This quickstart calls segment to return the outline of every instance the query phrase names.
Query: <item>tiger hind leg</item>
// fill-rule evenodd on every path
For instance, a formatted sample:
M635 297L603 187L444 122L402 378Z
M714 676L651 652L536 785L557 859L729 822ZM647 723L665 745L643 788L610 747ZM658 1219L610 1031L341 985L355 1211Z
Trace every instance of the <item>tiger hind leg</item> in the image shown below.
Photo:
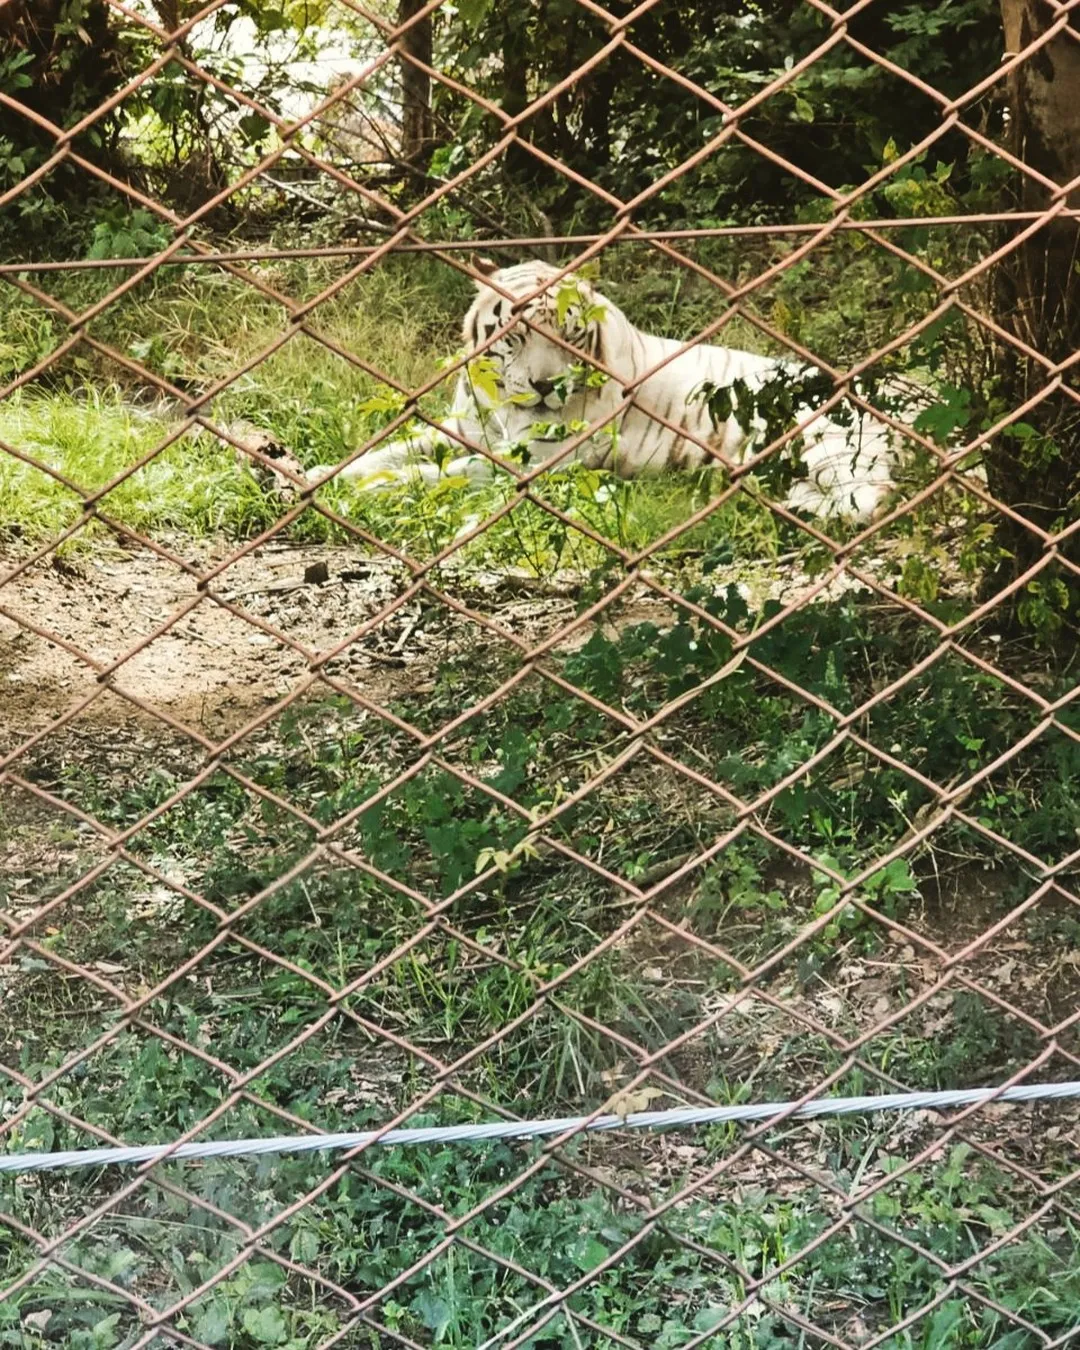
M853 430L828 424L806 449L803 459L809 476L792 484L786 499L789 509L820 517L844 516L858 520L870 520L879 514L887 498L896 489L891 477L894 454L890 438L883 428L863 427Z

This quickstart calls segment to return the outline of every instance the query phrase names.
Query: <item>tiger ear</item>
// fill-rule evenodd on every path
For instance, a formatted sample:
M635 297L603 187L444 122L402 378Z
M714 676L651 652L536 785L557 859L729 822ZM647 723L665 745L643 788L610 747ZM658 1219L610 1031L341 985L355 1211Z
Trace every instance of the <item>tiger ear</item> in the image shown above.
M491 259L475 253L470 255L469 260L470 267L475 271L486 277L490 276L500 269L498 263Z

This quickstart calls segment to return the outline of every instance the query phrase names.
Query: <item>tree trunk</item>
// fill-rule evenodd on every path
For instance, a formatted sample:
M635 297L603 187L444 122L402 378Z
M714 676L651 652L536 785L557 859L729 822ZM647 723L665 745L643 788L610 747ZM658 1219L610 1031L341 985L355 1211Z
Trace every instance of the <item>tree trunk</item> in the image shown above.
M434 128L431 101L431 78L404 56L401 60L401 90L402 114L401 158L408 164L425 174L434 141ZM432 61L432 24L430 16L414 24L401 39L401 46L404 53L429 66ZM397 20L400 27L405 24L424 8L424 0L399 0Z
M504 11L501 46L502 66L502 111L511 117L516 117L527 107L529 100L529 44L526 26L527 9L524 5ZM537 176L538 162L519 142L529 138L531 128L523 126L518 131L519 140L510 145L504 156L504 166L509 177L517 182L528 182Z
M609 56L603 65L593 71L583 93L582 128L588 146L591 163L598 167L608 167L611 161L611 106L617 87L618 72L613 57Z
M530 28L535 23L542 34L547 17L543 5L538 11L526 4L504 6L502 17L501 55L502 59L502 87L501 106L504 113L515 118L528 107L534 93L534 64L538 58ZM526 149L526 143L535 145L550 155L560 154L559 135L555 105L550 103L519 125L516 140L507 148L501 164L507 177L515 187L526 193L549 192L553 186L558 186L558 175ZM559 63L559 75L572 68L568 51L565 59Z
M995 303L1000 324L1028 346L1058 364L1080 350L1080 226L1076 220L1058 217L1037 230L999 264L995 281ZM1080 515L1080 406L1066 393L1054 393L1022 417L1026 429L997 437L985 456L989 485L993 494L1041 529L1056 532ZM1008 77L1009 149L1028 167L1062 187L1080 174L1080 30L1059 34L1022 62ZM996 357L997 394L1006 408L1017 408L1049 383L1045 369L1003 341ZM1056 17L1046 0L1000 0L1007 52L1017 53L1046 32ZM1015 577L1042 555L1044 543L1017 522L1003 520L998 539L1012 555L1005 570ZM1054 192L1025 174L1012 204L1022 211L1044 211L1054 203ZM1073 538L1060 548L1067 557L1080 559L1080 538ZM1070 388L1080 389L1076 368L1063 376ZM1066 205L1080 207L1080 190L1072 191Z

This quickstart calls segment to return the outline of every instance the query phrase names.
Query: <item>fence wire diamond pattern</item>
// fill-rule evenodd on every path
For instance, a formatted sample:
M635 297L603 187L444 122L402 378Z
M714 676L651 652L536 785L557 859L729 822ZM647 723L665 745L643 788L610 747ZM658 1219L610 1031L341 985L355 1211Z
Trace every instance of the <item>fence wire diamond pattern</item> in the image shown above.
M146 64L74 125L57 126L15 90L0 102L50 148L0 199L13 214L64 172L141 218L154 247L72 258L6 257L0 271L20 314L55 334L0 390L0 459L65 503L61 524L4 536L0 613L11 700L3 728L2 1136L9 1151L629 1111L676 1105L1076 1078L1076 843L1022 829L1024 793L1077 761L1076 686L1017 663L990 624L1019 593L1076 575L1071 524L1029 518L971 467L981 451L1050 400L1077 402L1073 364L1032 347L988 302L993 278L1030 236L1070 209L1071 193L1001 146L978 111L1052 41L1076 38L1069 4L1045 4L1054 21L960 96L949 97L857 37L859 14L814 1L819 42L734 107L651 52L642 34L663 0L620 13L574 0L596 28L588 56L515 112L417 40L450 10L434 0L403 21L343 0L320 23L364 35L363 56L297 114L202 55L192 36L232 7L217 0L198 9L107 1L109 22ZM494 1145L185 1163L4 1180L0 1210L0 1344L85 1346L1065 1346L1079 1336L1075 1112L1064 1103L846 1122L795 1122ZM569 185L604 226L573 233L484 229L481 248L514 262L559 245L560 276L621 258L709 299L685 344L753 345L809 361L833 382L831 398L888 420L921 473L869 523L804 518L762 485L791 451L791 425L636 530L603 507L626 488L594 474L586 512L567 461L598 427L573 427L562 465L508 463L501 491L457 492L448 526L437 489L361 495L308 477L317 449L261 428L259 389L306 365L383 401L345 420L339 462L353 462L433 412L468 358L419 375L351 344L340 315L389 269L439 269L459 297L480 280L473 227L453 239L444 224L511 154ZM854 186L831 186L756 135L754 115L838 52L893 80L897 96L936 107L934 128ZM618 59L698 101L716 127L697 148L625 198L557 155L532 129ZM193 206L88 151L87 137L170 80L266 130L243 164ZM928 350L947 319L985 347L1008 347L1040 373L1041 385L960 440L886 409L866 390L902 351ZM915 280L926 307L850 362L785 319L777 287L850 241ZM484 152L399 188L338 152L357 106L405 70L489 128ZM763 161L822 209L796 222L667 226L655 207L735 149ZM903 182L948 137L1047 195L1041 210L880 214L881 189ZM92 381L143 391L113 470L91 483L33 427L29 410L70 395L74 371L93 428ZM201 454L216 457L267 515L197 540L139 505ZM160 286L208 293L185 314L218 353L212 376L163 358L158 333L127 342L116 316ZM319 210L323 190L362 218L345 241L260 248L225 228L267 196ZM1005 517L1035 542L1021 571L977 594L949 571L965 531ZM923 743L907 734L943 698L960 747L943 778L938 726ZM910 563L933 517L939 589L911 585ZM233 352L221 309L259 316ZM631 381L589 354L629 403L652 369ZM848 820L820 818L825 790L848 803ZM739 565L763 538L775 544L766 565ZM970 234L969 253L921 245ZM506 565L505 539L539 567Z

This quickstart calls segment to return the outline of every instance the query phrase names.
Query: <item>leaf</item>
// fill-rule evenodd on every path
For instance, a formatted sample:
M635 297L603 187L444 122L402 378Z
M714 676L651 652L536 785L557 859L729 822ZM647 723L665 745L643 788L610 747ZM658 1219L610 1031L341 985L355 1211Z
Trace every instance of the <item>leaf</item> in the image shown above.
M919 413L912 423L915 430L931 437L938 445L945 445L955 430L967 424L971 414L971 395L969 391L948 385L941 385L942 400Z
M287 1339L288 1333L285 1321L280 1311L273 1307L265 1307L261 1309L248 1309L243 1315L243 1326L245 1331L260 1344L269 1345L279 1345Z
M573 304L580 299L578 288L569 278L560 283L556 298L556 317L558 325L562 327Z
M422 1290L413 1300L410 1306L420 1317L424 1324L434 1335L436 1341L442 1340L452 1321L452 1314L450 1306L443 1298L428 1290Z
M583 1273L587 1273L606 1260L609 1255L609 1251L602 1243L592 1236L584 1236L575 1246L573 1253L574 1262Z
M493 5L493 0L459 0L458 7L458 12L465 25L475 31L489 15Z
M615 1094L606 1105L607 1112L616 1115L625 1120L627 1116L647 1110L651 1102L665 1095L664 1090L646 1086L636 1090L628 1090Z
M815 119L815 115L813 107L808 100L797 94L794 97L794 109L797 119L805 123L812 123Z
M696 1315L694 1321L694 1330L699 1331L708 1331L718 1324L727 1314L727 1309L715 1306L710 1306L701 1309Z
M139 1264L139 1255L131 1249L124 1247L116 1250L109 1255L102 1272L107 1278L113 1281L120 1281L122 1277Z
M194 1326L195 1339L214 1346L224 1341L229 1332L232 1321L228 1306L223 1300L215 1300L200 1311Z
M357 405L356 410L359 414L364 415L375 413L398 412L402 405L402 399L394 390L386 389L372 394Z
M309 1229L301 1229L294 1234L290 1243L290 1256L299 1263L310 1263L315 1261L319 1255L320 1245L317 1234Z
M116 1328L120 1321L121 1313L116 1311L94 1324L92 1331L96 1350L107 1350L117 1344Z
M260 6L255 11L259 31L265 34L287 30L289 23L286 15L278 8Z
M997 1235L1008 1232L1012 1226L1013 1220L1010 1211L987 1204L978 1204L973 1207L972 1212L983 1221L993 1234Z
M270 122L264 117L255 113L250 113L238 121L237 128L249 145L259 145L264 141L270 130Z
M482 394L490 405L496 405L500 400L500 390L496 375L496 365L490 358L480 357L469 361L467 368L469 378L474 388Z
M926 1344L943 1348L950 1344L956 1344L953 1334L959 1330L965 1318L965 1304L959 1301L953 1300L944 1303L935 1311L926 1329Z

